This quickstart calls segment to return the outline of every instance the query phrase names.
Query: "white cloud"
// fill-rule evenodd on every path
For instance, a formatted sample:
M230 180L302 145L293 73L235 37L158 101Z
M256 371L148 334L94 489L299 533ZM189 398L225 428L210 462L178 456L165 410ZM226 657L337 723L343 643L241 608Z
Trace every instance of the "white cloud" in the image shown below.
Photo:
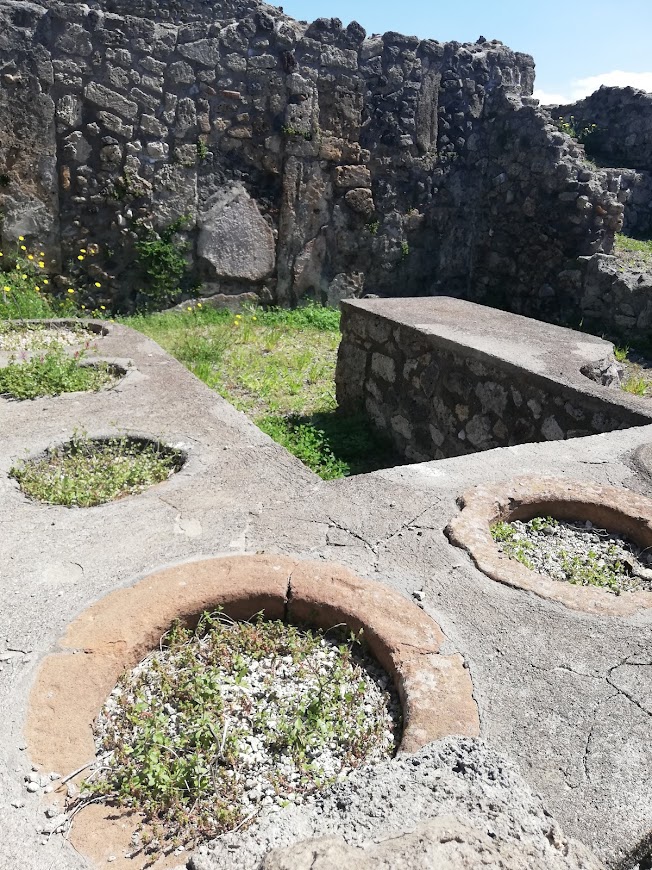
M614 87L623 87L630 86L652 92L652 72L646 72L638 73L619 70L612 71L571 81L569 88L567 93L549 92L542 89L535 89L534 96L544 105L550 105L572 103L582 99L591 94L603 85Z

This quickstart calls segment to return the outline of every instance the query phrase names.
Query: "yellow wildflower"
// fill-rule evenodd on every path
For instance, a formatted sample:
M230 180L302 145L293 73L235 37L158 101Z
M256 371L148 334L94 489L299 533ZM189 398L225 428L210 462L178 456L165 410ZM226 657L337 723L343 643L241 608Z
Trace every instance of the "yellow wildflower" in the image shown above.
M39 260L38 265L40 268L44 268L45 266L45 265L44 261L40 261Z
M72 288L68 288L67 292L70 294L74 294L75 290Z
M34 256L30 254L29 254L27 258L29 259L27 260L33 260L34 258Z
M25 280L27 279L27 275L26 274L22 274L21 277L24 281Z
M80 253L82 254L86 254L87 252L87 250L83 248L84 249L80 249Z
M45 285L49 284L49 280L48 279L44 279L43 282Z
M34 288L36 292L40 292L40 288L39 286L35 286L35 288Z
M85 259L83 255L80 254L77 258L79 261L83 261Z
M106 310L106 307L104 305L100 305L100 309L102 310Z
M24 241L25 239L25 237L21 235L20 237L19 235L19 241Z
M5 285L3 289L5 293L6 292L11 292L11 287L6 285Z
M95 287L99 288L101 287L101 283L97 282L95 282Z
M21 247L20 245L20 250L24 251L28 250L26 248L26 246L22 245Z

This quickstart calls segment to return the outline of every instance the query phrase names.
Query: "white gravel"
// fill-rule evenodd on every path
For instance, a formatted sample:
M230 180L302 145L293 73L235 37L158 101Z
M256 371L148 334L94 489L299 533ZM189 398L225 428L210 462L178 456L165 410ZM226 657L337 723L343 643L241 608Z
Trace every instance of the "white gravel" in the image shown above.
M53 345L66 346L73 346L94 341L98 336L89 332L81 327L72 329L67 327L58 328L39 326L21 327L17 326L4 330L0 323L0 351L19 353L23 352L27 353L38 350L43 350Z
M567 581L587 585L599 585L611 592L642 590L652 592L652 548L644 550L621 536L593 526L591 522L568 522L539 517L527 522L517 520L507 524L513 531L513 537L507 542L497 541L498 547L513 559L517 557L515 551L520 555L519 560L533 569L558 581ZM596 578L603 578L605 583L594 582Z
M295 662L292 655L265 654L261 657L238 652L237 670L207 665L217 675L223 708L212 727L216 751L214 764L222 766L222 783L228 783L229 799L245 818L256 814L261 808L304 802L305 797L327 783L341 781L362 764L378 763L394 756L401 733L401 705L388 674L369 656L357 656L344 666L338 644L322 636L315 649ZM148 709L164 713L166 730L173 741L188 727L187 713L180 713L172 702L161 703L159 691L161 669L188 668L187 656L181 666L179 650L164 650L151 653L113 690L96 723L96 746L103 763L113 764L105 756L117 737L131 740L137 732L125 725L124 705L145 699ZM305 758L299 761L289 749L279 750L287 729L300 716L303 722L312 714L312 703L320 724L316 738L305 745ZM200 666L209 655L209 640L203 637L188 644ZM235 736L235 760L228 743ZM224 755L232 759L223 765Z

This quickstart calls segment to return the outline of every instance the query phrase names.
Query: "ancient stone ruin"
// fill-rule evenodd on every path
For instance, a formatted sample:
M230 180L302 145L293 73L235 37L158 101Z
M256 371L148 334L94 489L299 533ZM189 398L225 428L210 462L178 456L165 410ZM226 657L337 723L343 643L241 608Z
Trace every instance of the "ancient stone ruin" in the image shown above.
M390 33L368 36L356 22L345 28L337 18L297 23L276 8L255 2L134 2L103 0L82 5L58 0L0 2L0 138L2 245L11 248L19 234L40 240L54 270L74 271L100 302L126 310L143 302L145 290L159 306L174 300L153 292L136 245L167 230L184 249L188 269L180 281L190 297L198 291L223 303L241 299L293 305L306 297L336 305L342 298L365 295L456 295L547 319L645 333L652 321L649 285L614 283L607 257L624 216L616 177L587 163L582 147L561 131L532 97L534 60L497 42L443 43ZM76 262L80 249L98 251L90 266Z
M497 42L443 43L390 33L378 36L331 18L302 23L254 0L0 0L0 246L8 261L22 236L39 248L60 291L73 282L93 305L124 312L199 298L211 305L343 303L337 385L339 408L368 415L410 463L340 480L323 480L149 339L120 322L97 325L102 357L127 373L116 389L12 402L0 395L0 698L5 714L0 721L1 865L36 870L153 866L130 819L81 791L96 751L92 723L122 673L156 648L175 617L191 620L223 602L234 619L258 613L366 633L399 693L406 725L400 756L340 781L309 804L286 805L200 845L175 847L164 865L193 870L267 870L319 866L472 866L491 860L513 870L640 870L652 866L650 591L616 592L553 580L497 550L491 527L497 521L553 515L627 535L645 550L652 540L652 410L648 400L620 391L611 341L541 322L570 323L633 342L649 337L652 324L652 276L613 255L616 232L650 232L650 96L602 91L581 105L547 111L533 100L534 62ZM74 439L79 431L93 439L151 439L180 456L174 474L149 487L83 509L27 498L12 470L16 463ZM599 155L559 128L572 123L597 127Z

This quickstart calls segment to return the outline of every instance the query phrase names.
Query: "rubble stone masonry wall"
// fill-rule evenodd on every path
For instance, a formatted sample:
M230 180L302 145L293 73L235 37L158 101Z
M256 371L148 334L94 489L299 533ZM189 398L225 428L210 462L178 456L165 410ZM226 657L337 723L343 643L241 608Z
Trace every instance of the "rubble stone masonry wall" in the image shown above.
M128 310L141 302L145 279L134 250L134 242L183 218L178 241L186 243L188 296L195 285L205 297L235 297L292 306L305 297L336 305L343 298L365 295L457 295L551 320L577 320L585 314L585 276L594 256L611 252L614 233L622 226L623 206L607 173L587 165L582 147L560 131L532 97L534 61L496 42L444 43L391 33L369 36L354 22L345 27L337 18L297 23L277 8L254 2L183 0L105 0L83 4L53 0L0 0L0 205L3 248L10 251L21 234L45 247L51 271L71 272L80 249L98 249L98 255L85 265L89 286L102 285L95 302ZM631 330L646 330L652 320L651 295L625 292L624 309L605 305L606 330L624 315Z

